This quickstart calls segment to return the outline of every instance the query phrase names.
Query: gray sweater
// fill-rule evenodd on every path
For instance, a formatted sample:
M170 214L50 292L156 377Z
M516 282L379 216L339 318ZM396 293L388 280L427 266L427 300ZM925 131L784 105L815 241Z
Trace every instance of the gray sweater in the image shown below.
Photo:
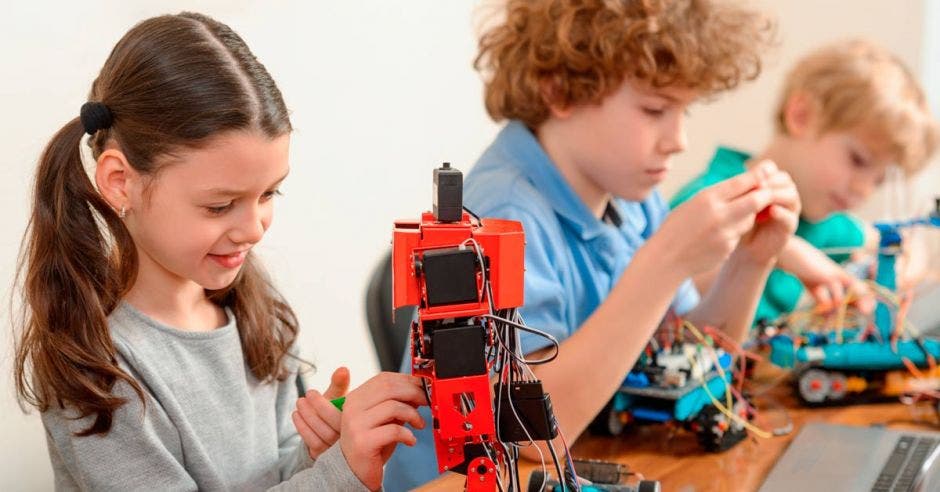
M264 384L254 377L245 363L234 315L227 309L228 324L210 332L185 332L157 322L124 302L108 317L120 367L139 381L146 395L145 408L127 383L116 383L114 393L129 402L116 411L108 434L76 438L74 432L88 428L94 417L74 420L75 410L50 409L42 414L57 490L331 490L366 490L349 468L337 442L315 462L310 459L290 417L297 398L296 382L298 365L294 359L287 360L291 373L287 380Z

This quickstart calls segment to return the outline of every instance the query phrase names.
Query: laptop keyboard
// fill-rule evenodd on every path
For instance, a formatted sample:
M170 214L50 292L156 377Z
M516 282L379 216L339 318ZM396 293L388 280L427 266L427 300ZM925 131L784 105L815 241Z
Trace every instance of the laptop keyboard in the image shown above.
M939 439L907 435L899 437L895 447L880 473L871 492L906 492L910 490L921 466L938 442Z

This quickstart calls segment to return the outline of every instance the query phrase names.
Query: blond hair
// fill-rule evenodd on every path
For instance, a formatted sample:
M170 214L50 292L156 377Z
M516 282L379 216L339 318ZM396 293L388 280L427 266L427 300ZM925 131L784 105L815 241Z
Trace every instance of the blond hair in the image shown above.
M535 129L549 117L549 105L565 107L598 102L618 88L626 78L658 88L676 86L700 91L705 96L736 87L742 81L755 79L761 70L761 53L774 37L774 24L764 15L731 4L704 0L507 0L504 20L486 31L481 37L474 66L485 78L485 107L493 120L518 119ZM550 96L545 95L545 83L550 84Z
M860 129L883 141L890 156L906 173L911 174L923 168L938 144L938 125L931 115L926 98L916 79L901 60L885 49L866 40L857 39L833 43L815 51L800 60L787 76L776 114L776 130L786 135L785 108L793 94L802 94L808 97L819 117L818 134L833 131Z

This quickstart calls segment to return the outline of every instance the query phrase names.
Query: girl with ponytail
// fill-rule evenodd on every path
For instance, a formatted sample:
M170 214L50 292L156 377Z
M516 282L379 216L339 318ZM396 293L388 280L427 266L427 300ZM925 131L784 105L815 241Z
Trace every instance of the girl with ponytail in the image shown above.
M292 422L299 368L295 344L299 326L293 311L270 282L251 250L264 236L273 216L273 199L287 174L291 125L281 93L265 68L230 27L198 13L154 17L137 24L117 43L91 87L88 104L51 139L38 162L32 210L18 271L24 302L18 329L14 370L19 398L42 412L57 489L184 490L269 489L348 490L380 488L383 464L396 443L414 444L414 436L401 424L422 422L414 408L425 400L419 384L409 375L380 374L348 395L339 435L326 440L326 450L307 449Z

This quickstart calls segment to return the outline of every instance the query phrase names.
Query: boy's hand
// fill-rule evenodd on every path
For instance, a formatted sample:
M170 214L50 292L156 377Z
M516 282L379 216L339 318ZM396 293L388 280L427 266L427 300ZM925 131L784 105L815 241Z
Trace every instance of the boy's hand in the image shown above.
M743 249L754 261L762 263L774 260L794 233L798 223L800 208L800 202L797 190L792 180L788 174L778 169L772 161L763 160L751 169L763 175L761 186L771 194L768 213L762 214L764 220L752 221L753 226L743 236L738 247Z
M827 265L818 272L814 272L810 277L798 277L805 286L821 310L830 311L837 308L846 302L855 306L864 314L869 314L874 310L875 304L874 294L865 283L851 275L838 265L830 260L831 265Z
M756 259L774 256L787 237L795 230L799 207L799 202L793 182L770 161L764 161L744 173L703 190L673 211L650 241L666 257L666 261L679 266L687 278L715 268L742 242L742 237L748 235L747 246L750 256ZM757 214L770 206L767 220L755 225Z
M340 443L342 451L350 468L363 484L371 490L378 490L382 485L383 468L398 442L412 447L417 442L412 432L405 427L405 422L420 430L425 424L416 408L427 403L420 378L410 375L385 372L374 377L349 394L344 405Z
M315 459L324 452L338 440L340 435L342 413L329 401L345 395L349 385L350 377L349 370L344 367L340 367L332 374L330 386L322 395L315 390L308 390L305 396L298 399L295 412L292 413L292 419L295 427L307 447L310 458Z
M801 281L821 309L829 310L839 306L847 300L865 314L869 313L874 309L875 301L873 293L864 282L850 274L821 251L801 238L794 236L788 242L778 257L778 267L793 274Z

